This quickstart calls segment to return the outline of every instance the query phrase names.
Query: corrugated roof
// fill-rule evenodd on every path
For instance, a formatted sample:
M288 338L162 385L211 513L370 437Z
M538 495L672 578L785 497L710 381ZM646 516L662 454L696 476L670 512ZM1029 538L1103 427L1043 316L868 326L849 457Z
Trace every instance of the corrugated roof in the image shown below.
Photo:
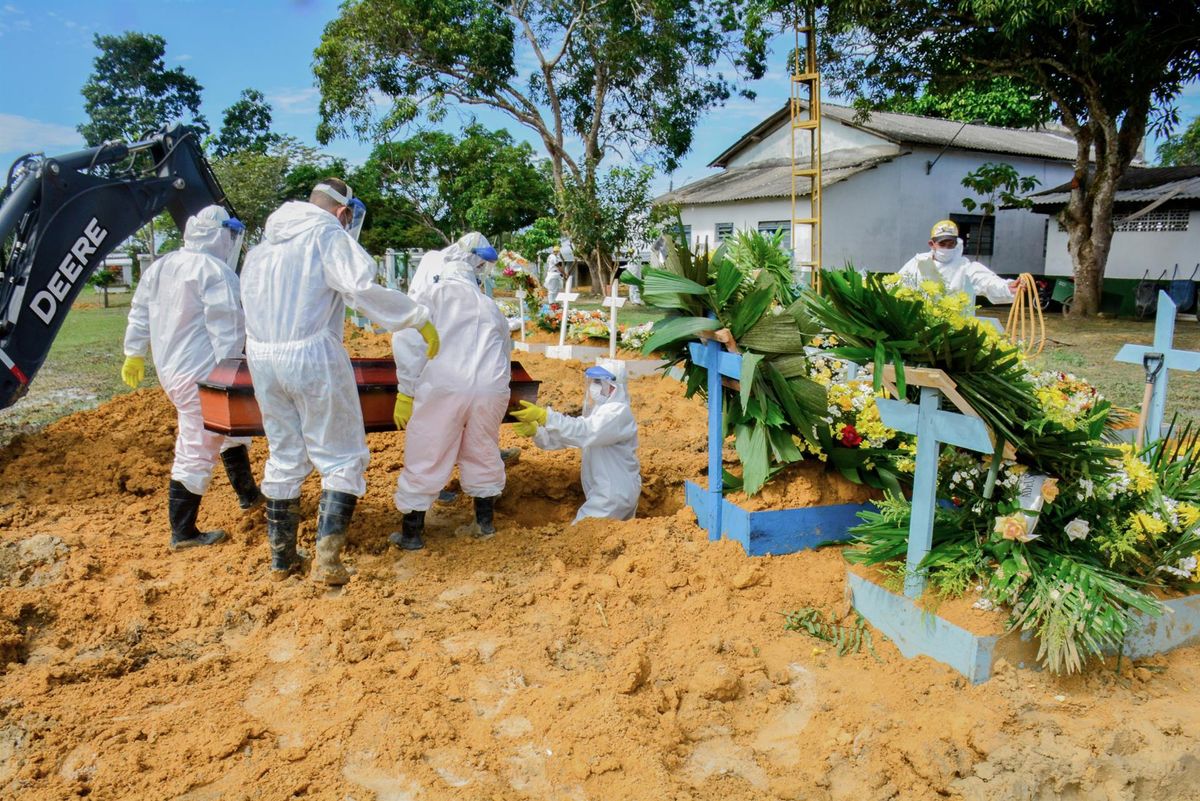
M1120 181L1114 199L1114 203L1147 203L1165 198L1169 200L1194 201L1200 200L1200 166L1134 168L1127 171ZM1043 213L1048 213L1066 204L1070 199L1071 182L1029 196L1034 202L1034 210Z
M776 159L728 169L716 175L691 183L655 199L655 203L676 203L682 205L697 205L758 199L791 197L792 189L791 165L789 160ZM821 187L825 188L878 165L891 160L892 155L867 158L853 164L823 165ZM799 195L808 195L811 187L810 179L802 177L797 179Z
M1068 136L1045 130L1015 129L983 125L964 125L957 121L899 113L874 111L866 122L856 122L853 108L825 102L821 104L822 116L877 135L899 144L919 144L942 147L953 138L953 148L1073 161L1076 153L1075 141ZM735 143L710 163L710 167L724 167L736 155L759 141L790 118L790 108L786 105L745 134Z

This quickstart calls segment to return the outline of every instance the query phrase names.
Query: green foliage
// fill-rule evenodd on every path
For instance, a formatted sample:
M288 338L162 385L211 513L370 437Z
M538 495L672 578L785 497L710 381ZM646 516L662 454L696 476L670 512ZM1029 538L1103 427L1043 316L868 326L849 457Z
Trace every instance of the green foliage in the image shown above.
M515 142L505 130L490 131L477 124L468 125L461 137L439 131L426 131L404 140L377 145L360 173L383 196L403 200L409 223L426 228L446 244L469 230L478 230L499 241L500 236L523 228L550 211L554 193L545 170L536 161L530 145Z
M128 32L118 35L95 35L93 42L100 52L93 61L93 70L82 90L88 122L77 127L90 147L111 140L134 141L177 119L189 119L189 125L207 133L207 123L199 111L202 86L181 67L167 70L164 60L166 41L158 35Z
M649 185L654 173L651 168L615 167L590 184L570 178L566 180L561 204L566 230L569 234L577 258L585 258L597 271L597 278L602 286L609 286L614 269L613 256L645 236L649 203Z
M748 494L756 494L770 476L786 465L803 457L795 439L802 436L810 442L829 442L831 436L823 419L825 412L825 389L807 377L807 369L795 370L794 361L805 359L804 346L817 332L799 300L783 305L793 294L790 279L760 268L761 260L774 261L763 249L779 246L757 232L750 233L761 241L745 243L736 255L758 254L763 259L738 261L723 244L706 260L694 256L673 237L667 239L667 257L663 269L648 268L641 280L629 276L622 279L641 286L646 304L674 312L656 324L642 352L670 354L674 362L684 364L689 395L705 391L705 370L691 361L687 346L699 333L727 328L742 350L743 362L742 388L723 392L727 430L733 434L744 475L736 482Z
M988 125L1017 128L1031 128L1051 120L1051 104L1043 90L1005 76L998 76L980 80L972 80L938 89L927 86L916 96L895 95L875 105L880 110L913 114L967 122L981 120Z
M881 661L873 648L873 638L864 618L858 612L854 612L854 621L848 625L842 624L832 615L827 616L823 611L812 607L805 607L789 613L785 616L785 629L802 633L833 645L838 656L860 653L864 647L877 661Z
M966 174L962 180L962 185L984 198L982 202L969 198L963 198L962 204L969 212L979 208L985 216L996 214L997 200L1000 205L1018 208L1032 208L1032 201L1024 196L1031 192L1040 184L1040 180L1034 176L1021 176L1012 165L1005 163L986 162L975 170Z
M532 224L512 235L507 242L507 247L523 256L532 263L537 263L539 253L560 243L562 234L558 218L551 216L542 216L535 220Z
M1166 138L1159 146L1157 153L1159 164L1165 166L1200 165L1200 116L1196 116L1183 132L1174 133Z
M239 99L224 110L222 127L214 145L214 154L219 157L238 151L251 151L265 154L271 146L281 140L279 136L271 131L272 111L262 92L252 88L243 90Z
M999 438L1011 443L1033 466L1053 475L1064 477L1107 475L1112 451L1097 442L1107 419L1108 403L1099 403L1083 424L1073 429L1047 422L1019 351L987 325L968 324L959 310L946 314L928 308L923 298L895 294L880 275L862 276L853 271L825 271L822 281L822 295L806 294L804 298L810 316L844 342L833 353L859 364L875 364L876 382L881 382L884 363L893 364L897 377L897 387L903 395L904 366L931 367L945 371L955 381L959 393Z

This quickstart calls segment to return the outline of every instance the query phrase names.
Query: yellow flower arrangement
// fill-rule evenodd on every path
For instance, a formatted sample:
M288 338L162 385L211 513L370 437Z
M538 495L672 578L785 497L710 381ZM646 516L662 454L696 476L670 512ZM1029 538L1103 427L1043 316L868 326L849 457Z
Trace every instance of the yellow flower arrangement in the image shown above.
M1185 530L1190 529L1200 521L1200 508L1188 503L1180 503L1176 510L1180 521Z
M1131 528L1139 532L1137 537L1138 541L1143 541L1147 534L1154 538L1156 538L1166 532L1167 528L1167 524L1162 520L1146 512L1140 511L1135 513L1131 517Z
M1129 478L1129 487L1135 494L1143 494L1151 490L1155 485L1155 479L1149 467L1139 459L1135 447L1129 444L1123 444L1117 447L1121 453L1120 467Z

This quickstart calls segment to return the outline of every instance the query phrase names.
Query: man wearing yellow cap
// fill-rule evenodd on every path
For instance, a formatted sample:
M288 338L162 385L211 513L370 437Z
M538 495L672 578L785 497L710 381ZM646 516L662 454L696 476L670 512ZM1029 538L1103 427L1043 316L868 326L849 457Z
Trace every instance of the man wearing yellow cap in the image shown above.
M985 265L970 260L963 255L963 243L956 224L949 220L940 220L932 227L929 243L930 251L916 254L898 272L905 283L915 288L924 280L935 280L943 284L949 293L968 292L973 295L982 294L992 303L1009 303L1013 301L1017 282L1000 278Z

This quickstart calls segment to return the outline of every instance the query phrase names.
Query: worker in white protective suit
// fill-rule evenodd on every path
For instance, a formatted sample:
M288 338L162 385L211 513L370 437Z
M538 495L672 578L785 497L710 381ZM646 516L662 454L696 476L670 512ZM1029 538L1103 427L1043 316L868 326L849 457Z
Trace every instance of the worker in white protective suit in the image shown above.
M489 265L479 273L481 277L494 270L498 255L487 239L481 233L472 231L466 234L457 241L444 249L428 251L423 255L414 274L409 287L408 293L411 298L428 289L439 281L443 268L449 257L457 258L463 251L493 254Z
M214 544L225 537L224 530L201 532L196 525L200 502L208 487L219 454L243 510L259 506L263 500L251 469L246 438L232 438L204 429L197 381L205 379L221 359L242 356L245 334L236 267L245 226L215 204L190 217L185 225L183 247L156 260L142 275L130 307L124 345L123 381L133 389L144 380L147 349L152 350L159 381L177 411L177 433L168 499L171 550Z
M636 422L630 405L625 367L622 361L602 358L585 371L586 390L582 417L570 417L555 411L522 401L522 408L511 415L520 421L513 429L519 434L532 437L535 444L547 451L577 446L582 452L581 479L586 501L576 514L575 522L590 517L627 520L635 516L641 489L640 465L637 455L638 439Z
M555 303L558 294L564 290L565 282L565 265L559 245L555 245L546 263L544 286L547 292L546 303Z
M316 185L307 202L287 202L267 219L263 242L248 253L242 275L242 299L246 310L247 358L270 450L262 484L267 504L272 577L283 578L302 567L303 557L296 549L301 485L314 466L322 480L313 580L332 585L346 584L350 575L339 559L356 501L366 492L365 472L369 459L360 404L350 359L342 343L346 307L353 308L387 330L418 329L429 359L437 354L438 336L425 308L375 281L375 262L355 239L366 209L343 181L329 177Z
M394 498L397 508L403 515L402 531L391 535L391 542L406 550L422 549L426 513L458 464L462 490L473 498L475 521L466 533L483 540L494 536L494 502L505 486L505 469L498 444L500 426L509 404L512 342L506 319L495 302L481 292L480 277L497 258L494 250L471 239L468 250L455 245L447 249L439 280L414 298L429 309L433 324L443 333L441 357L426 363L406 331L393 336L393 348L397 363L398 393L395 415L396 426L406 430L405 457Z
M917 254L900 269L899 274L905 284L917 289L923 281L932 280L943 284L947 293L971 292L973 304L975 294L982 294L992 303L1012 303L1018 283L1001 278L984 265L970 260L963 255L963 241L959 236L957 224L950 220L941 220L932 227L929 243L930 251Z

